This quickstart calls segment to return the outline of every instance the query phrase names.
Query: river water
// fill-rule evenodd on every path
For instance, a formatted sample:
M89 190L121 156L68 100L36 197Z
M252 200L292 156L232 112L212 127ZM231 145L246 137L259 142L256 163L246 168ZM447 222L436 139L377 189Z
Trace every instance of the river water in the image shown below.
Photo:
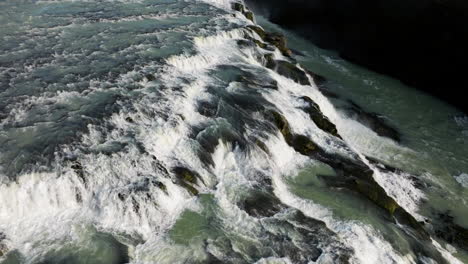
M260 17L253 22L228 0L54 1L7 1L0 1L0 166L0 261L6 263L466 263L468 238L468 118L452 107L389 78L355 66ZM249 27L257 23L269 32L283 32L293 53L292 57L287 56ZM290 62L305 80L292 80L277 67L268 67L268 58Z

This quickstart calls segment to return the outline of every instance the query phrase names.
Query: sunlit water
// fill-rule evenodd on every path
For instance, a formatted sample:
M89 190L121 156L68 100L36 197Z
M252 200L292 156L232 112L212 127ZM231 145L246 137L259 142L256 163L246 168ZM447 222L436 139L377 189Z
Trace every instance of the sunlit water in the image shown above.
M447 105L388 78L354 66L285 31L291 48L297 51L294 57L306 68L327 78L326 89L337 94L339 98L326 97L315 84L301 85L264 67L263 55L271 53L278 59L286 59L278 51L242 44L246 39L260 38L244 28L254 23L231 8L230 1L154 0L143 1L0 1L0 222L0 260L4 263L361 263L432 263L432 253L449 263L468 262L466 251L434 236L425 255L415 249L411 231L393 221L384 210L359 195L328 186L323 179L339 177L331 166L295 151L267 117L268 110L279 112L287 119L292 131L310 138L328 153L353 160L361 160L373 169L376 182L407 211L419 221L438 222L437 213L446 213L454 217L454 223L467 228L468 118ZM349 116L345 110L349 98L366 111L379 113L403 135L400 144L378 135ZM343 141L319 129L303 110L302 96L310 97L337 127ZM402 170L390 172L368 162L364 156L372 157ZM260 24L269 31L283 31L259 17Z

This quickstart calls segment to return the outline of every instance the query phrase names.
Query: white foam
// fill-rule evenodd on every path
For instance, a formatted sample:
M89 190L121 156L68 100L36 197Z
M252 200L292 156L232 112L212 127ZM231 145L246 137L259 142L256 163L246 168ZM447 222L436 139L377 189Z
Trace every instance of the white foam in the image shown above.
M395 251L390 244L383 239L377 232L370 227L362 223L350 221L346 222L335 220L330 211L322 206L316 204L309 200L302 199L292 194L280 176L274 176L275 193L280 199L284 203L294 208L301 210L305 215L325 222L328 228L337 233L345 245L349 246L354 250L354 254L351 260L352 263L411 263L415 260L410 256L402 256Z
M464 188L468 188L468 174L464 173L459 174L461 175L455 176L456 181L464 187Z

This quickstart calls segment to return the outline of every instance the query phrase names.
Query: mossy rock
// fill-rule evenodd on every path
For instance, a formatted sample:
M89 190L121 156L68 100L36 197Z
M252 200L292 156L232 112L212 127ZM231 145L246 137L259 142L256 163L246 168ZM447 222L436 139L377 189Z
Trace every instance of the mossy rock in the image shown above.
M270 154L270 152L268 148L265 143L258 139L256 139L255 142L256 145L267 154Z
M392 215L393 215L396 209L400 207L395 201L395 200L388 196L382 187L381 187L375 182L366 182L362 180L356 180L355 182L357 191L365 196L376 204L383 208Z
M288 122L284 116L275 111L270 111L269 114L272 118L272 120L283 136L288 144L292 144L293 136Z
M254 22L254 16L253 12L249 11L245 11L247 12L244 12L244 15L245 17L253 22Z
M282 60L274 60L272 55L270 54L266 54L268 55L265 55L266 64L265 66L270 69L275 71L279 74L288 78L289 78L302 85L311 85L311 84L308 77L306 73L299 68L294 64L290 62Z
M156 186L165 193L168 194L166 185L163 183L158 181L157 183L156 181Z
M292 51L287 47L287 43L286 39L282 34L278 33L272 33L266 32L261 28L257 26L249 25L247 28L258 34L262 40L269 43L279 49L281 53L285 56L290 57L292 56Z
M256 39L254 39L253 42L259 47L263 49L267 48L267 45L264 43Z
M292 51L287 47L287 43L286 39L282 34L278 33L267 33L265 36L264 40L269 43L278 48L284 56L291 57L292 55Z
M314 142L307 137L303 135L296 135L291 132L290 126L288 122L284 116L275 111L269 111L272 120L281 133L285 139L286 143L292 147L298 152L304 155L309 156L322 151Z
M270 69L275 70L276 68L276 64L277 66L275 59L274 61L274 57L273 54L266 54L264 55L265 63L265 67L269 68Z
M246 27L259 35L261 39L265 40L267 33L260 27L252 25L250 25Z
M236 2L231 4L233 5L231 6L233 10L241 12L244 12L244 5L242 3Z
M295 135L293 138L291 146L298 152L304 155L309 156L313 155L314 154L321 149L312 141L307 137L303 135Z
M172 170L175 174L176 175L177 183L179 184L192 194L194 195L198 195L198 190L192 185L197 185L199 180L201 181L201 178L199 174L186 168L182 167L177 167Z
M317 127L326 132L330 134L339 138L341 138L341 137L338 133L336 126L331 122L329 120L326 116L324 116L320 109L320 107L310 98L306 96L300 98L307 103L307 107L303 109L308 113L310 117L317 126Z
M244 200L240 203L240 207L247 212L250 216L257 217L270 217L276 214L286 207L274 194L264 191L256 191L251 194Z

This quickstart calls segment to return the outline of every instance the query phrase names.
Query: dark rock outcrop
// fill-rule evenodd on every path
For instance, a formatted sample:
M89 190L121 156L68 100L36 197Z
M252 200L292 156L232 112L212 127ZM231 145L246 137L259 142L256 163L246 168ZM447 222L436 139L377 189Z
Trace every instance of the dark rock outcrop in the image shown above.
M198 185L199 181L203 182L200 175L197 173L193 171L183 167L176 167L172 169L172 170L176 177L176 180L177 184L183 187L192 194L197 196L199 192L194 186Z
M468 229L456 224L454 220L453 216L451 216L449 211L444 213L436 213L436 219L433 223L435 230L435 235L438 237L443 239L449 243L458 246L463 249L468 251Z
M308 113L310 117L314 122L317 126L317 127L326 132L330 134L339 138L341 138L341 136L339 135L335 125L322 113L319 106L310 98L306 96L299 98L304 101L307 105L304 109L304 111Z
M372 130L380 136L389 138L397 142L401 142L401 136L399 132L394 128L387 124L387 121L382 117L375 113L366 112L358 105L351 101L349 101L351 106L346 109L349 116Z
M261 28L257 26L248 26L247 28L256 33L263 41L268 43L276 47L284 56L291 57L292 55L292 51L287 47L287 43L286 39L282 34L275 32L270 33L265 31Z

